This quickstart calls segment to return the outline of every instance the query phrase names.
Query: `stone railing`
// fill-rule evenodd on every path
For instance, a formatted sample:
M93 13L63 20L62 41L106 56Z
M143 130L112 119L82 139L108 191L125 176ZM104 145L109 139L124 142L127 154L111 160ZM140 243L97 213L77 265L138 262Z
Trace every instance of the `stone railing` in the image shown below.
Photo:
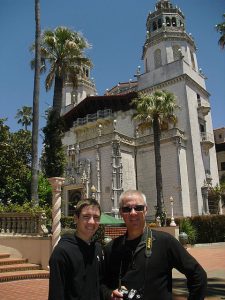
M29 213L12 213L8 212L10 213L0 213L0 235L9 235L14 236L12 235L31 236L46 236L48 235L48 231L46 227L46 218L45 213L42 212L33 214Z
M73 122L73 126L75 127L80 126L86 124L90 122L94 122L98 120L98 119L107 118L112 116L112 110L110 109L106 109L102 110L98 110L97 113L93 114L88 114L83 118L78 118Z

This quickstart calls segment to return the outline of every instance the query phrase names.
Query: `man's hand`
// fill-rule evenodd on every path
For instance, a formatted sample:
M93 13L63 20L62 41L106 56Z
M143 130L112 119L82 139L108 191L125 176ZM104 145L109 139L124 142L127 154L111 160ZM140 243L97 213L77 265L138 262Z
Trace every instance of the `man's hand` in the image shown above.
M123 294L121 293L119 289L115 289L117 290L113 290L111 295L111 299L114 300L121 300L122 297L123 299ZM126 287L122 286L121 288L126 290Z

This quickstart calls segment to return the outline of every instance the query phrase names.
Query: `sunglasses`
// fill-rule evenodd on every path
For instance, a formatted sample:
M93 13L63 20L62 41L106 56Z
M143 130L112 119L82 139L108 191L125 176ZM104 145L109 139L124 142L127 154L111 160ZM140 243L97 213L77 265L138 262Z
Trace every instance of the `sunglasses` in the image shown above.
M136 212L140 212L144 211L145 205L137 205L132 207L126 206L121 207L122 214L123 213L130 213L132 210L133 208Z

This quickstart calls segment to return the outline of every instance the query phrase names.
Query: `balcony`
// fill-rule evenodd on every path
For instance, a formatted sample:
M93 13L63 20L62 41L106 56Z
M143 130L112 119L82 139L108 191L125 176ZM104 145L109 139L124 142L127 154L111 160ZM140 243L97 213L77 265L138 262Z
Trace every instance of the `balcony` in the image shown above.
M209 113L211 109L208 102L206 101L200 100L199 98L198 103L198 113L202 115L204 117Z
M201 143L203 150L207 151L208 153L208 150L214 146L214 141L213 134L205 132L201 132Z
M76 127L86 125L86 124L96 122L98 120L103 120L112 117L112 110L110 109L106 109L104 110L98 110L97 113L93 114L87 114L86 117L82 118L78 118L74 121L73 126Z

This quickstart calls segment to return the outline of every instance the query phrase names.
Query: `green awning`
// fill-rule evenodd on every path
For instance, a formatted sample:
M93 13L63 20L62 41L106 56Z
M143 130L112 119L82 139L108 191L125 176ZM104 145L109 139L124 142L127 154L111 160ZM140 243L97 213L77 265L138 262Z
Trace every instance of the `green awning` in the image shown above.
M113 216L102 213L101 215L100 224L107 225L121 225L119 224L123 225L124 223L123 219L119 219L114 217Z

